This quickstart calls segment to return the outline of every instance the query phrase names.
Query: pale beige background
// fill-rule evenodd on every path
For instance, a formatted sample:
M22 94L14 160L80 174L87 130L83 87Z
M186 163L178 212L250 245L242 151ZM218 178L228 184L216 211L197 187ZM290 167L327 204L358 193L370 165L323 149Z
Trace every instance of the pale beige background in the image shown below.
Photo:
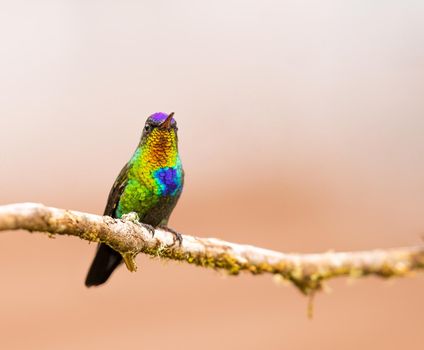
M0 203L35 201L54 206L101 213L113 180L136 146L146 116L156 111L175 111L180 129L181 151L187 175L185 192L172 218L172 226L183 232L253 244L284 251L313 252L331 249L350 250L418 244L424 231L424 93L424 3L420 1L261 1L239 0L213 1L4 1L0 1ZM82 283L96 247L74 238L60 237L53 240L43 235L13 232L0 235L0 349L118 349L129 348L160 349L378 349L421 348L423 339L424 283L423 276L390 282L369 278L350 285L346 279L329 283L334 293L317 297L315 320L306 319L306 300L292 287L277 287L270 277L231 277L185 265L138 257L140 271L133 275L121 268L106 286L87 290Z

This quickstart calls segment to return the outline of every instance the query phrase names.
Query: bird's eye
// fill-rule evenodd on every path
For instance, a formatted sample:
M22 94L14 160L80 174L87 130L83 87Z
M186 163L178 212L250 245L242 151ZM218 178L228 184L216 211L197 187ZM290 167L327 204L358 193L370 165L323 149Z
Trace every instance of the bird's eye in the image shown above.
M148 132L151 130L151 126L148 124L146 124L144 128L145 131Z

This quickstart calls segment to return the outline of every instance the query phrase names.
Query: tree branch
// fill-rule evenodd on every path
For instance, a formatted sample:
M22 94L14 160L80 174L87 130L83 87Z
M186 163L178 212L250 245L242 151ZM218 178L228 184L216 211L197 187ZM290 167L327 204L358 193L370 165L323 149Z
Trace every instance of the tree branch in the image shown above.
M328 252L320 254L287 254L248 245L236 244L213 238L200 238L182 234L183 239L181 246L172 232L162 229L155 229L153 237L151 227L140 223L130 214L122 220L114 219L110 217L48 207L41 204L23 203L0 206L0 231L24 229L24 230L45 232L51 234L72 235L88 241L106 243L122 255L127 266L132 271L136 270L134 258L139 253L186 262L200 266L224 270L235 276L241 271L248 271L254 274L269 273L280 276L294 283L303 293L311 295L315 291L320 289L323 281L334 277L343 276L359 277L369 275L384 277L398 277L407 275L412 271L424 269L424 245L386 250L377 250L357 252Z

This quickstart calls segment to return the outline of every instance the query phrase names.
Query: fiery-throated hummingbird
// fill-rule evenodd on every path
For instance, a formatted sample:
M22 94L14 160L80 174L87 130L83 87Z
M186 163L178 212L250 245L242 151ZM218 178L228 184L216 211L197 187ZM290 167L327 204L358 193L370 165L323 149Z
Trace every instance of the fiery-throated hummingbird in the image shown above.
M184 174L178 150L177 126L172 114L159 113L152 114L146 121L140 141L132 157L119 174L110 192L104 214L116 218L120 218L125 214L132 212L138 213L140 222L156 227L167 225L169 218L181 194L183 187ZM122 256L107 245L100 243L98 247L96 254L85 281L86 287L102 285L122 261Z

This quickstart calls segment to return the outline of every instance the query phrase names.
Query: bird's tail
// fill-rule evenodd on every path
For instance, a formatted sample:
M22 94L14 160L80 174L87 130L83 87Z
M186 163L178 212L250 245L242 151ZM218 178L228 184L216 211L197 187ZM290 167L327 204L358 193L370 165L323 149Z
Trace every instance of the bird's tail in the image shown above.
M105 244L99 244L96 254L88 273L84 284L88 287L100 285L107 281L107 280L115 269L122 261L122 256L117 252Z

